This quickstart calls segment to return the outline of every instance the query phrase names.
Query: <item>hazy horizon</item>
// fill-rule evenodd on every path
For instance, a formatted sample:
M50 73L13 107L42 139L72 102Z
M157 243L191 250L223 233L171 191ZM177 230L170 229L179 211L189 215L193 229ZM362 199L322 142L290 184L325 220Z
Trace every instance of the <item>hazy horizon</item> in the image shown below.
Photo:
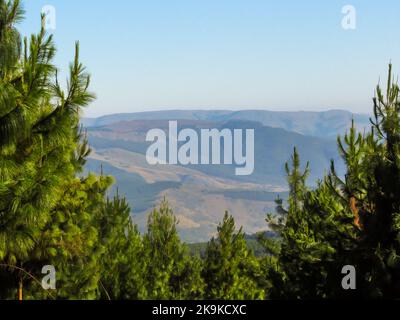
M85 116L96 117L107 114L140 112L175 109L231 109L235 110L262 109L277 111L315 111L343 109L356 113L370 113L372 109L371 99L378 81L385 78L389 61L393 60L394 70L398 74L400 63L400 42L381 39L396 39L400 23L396 13L400 11L400 2L392 0L369 2L354 0L350 2L309 0L305 2L256 0L218 1L206 0L197 2L178 0L120 1L37 0L24 2L26 18L19 28L25 36L40 28L40 13L44 5L52 5L55 10L56 28L53 32L58 50L56 65L64 71L73 57L74 41L79 40L81 44L81 59L92 75L92 89L99 97L85 112ZM343 7L349 3L356 11L356 28L352 30L342 29Z
M228 112L249 111L247 112L256 111L276 112L283 113L318 113L339 111L348 112L353 114L366 115L371 115L373 112L353 112L349 110L342 108L314 110L304 110L295 108L292 110L289 108L285 109L285 108L277 110L272 109L268 108L248 108L242 109L227 108L222 107L220 108L170 108L166 109L158 108L160 109L154 108L153 110L149 110L126 112L112 112L95 116L86 116L84 113L83 117L89 119L93 119L115 115L119 115L140 113L161 112L187 111L199 112L215 111Z

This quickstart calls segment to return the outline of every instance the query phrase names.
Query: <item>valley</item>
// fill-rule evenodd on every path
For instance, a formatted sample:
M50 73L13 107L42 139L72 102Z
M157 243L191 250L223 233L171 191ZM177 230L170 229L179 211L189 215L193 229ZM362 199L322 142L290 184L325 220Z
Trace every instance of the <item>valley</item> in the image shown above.
M113 115L97 119L84 119L83 123L87 129L92 152L86 167L87 172L101 173L114 176L116 180L111 193L118 192L126 197L132 209L132 216L140 231L144 232L148 213L166 197L179 220L179 231L183 240L189 243L206 241L215 235L217 226L226 211L233 215L238 224L242 226L246 233L252 234L266 229L265 217L267 213L274 212L276 197L287 198L287 187L284 166L294 147L298 148L304 166L308 160L311 165L310 182L322 177L330 165L331 158L335 161L339 173L343 174L344 166L337 151L336 140L331 132L322 135L317 131L326 126L339 130L350 125L347 121L352 114L344 112L329 112L330 116L310 113L307 120L304 113L298 113L296 118L293 113L272 113L258 111L254 114L247 112L240 113L245 120L236 119L239 115L221 111L181 112L173 111L170 113L160 112L125 115ZM246 176L236 176L234 165L177 164L173 165L162 164L150 165L146 158L146 154L151 142L145 140L148 131L157 128L168 131L169 123L174 117L179 118L179 126L200 133L202 129L213 128L234 130L252 128L255 132L255 165L253 174ZM360 128L366 125L365 116L355 114L354 118L362 119L359 124ZM317 136L306 135L299 132L307 132L318 132ZM273 121L273 126L264 125ZM296 130L289 132L288 127ZM253 121L258 115L259 121ZM303 125L308 121L309 126Z

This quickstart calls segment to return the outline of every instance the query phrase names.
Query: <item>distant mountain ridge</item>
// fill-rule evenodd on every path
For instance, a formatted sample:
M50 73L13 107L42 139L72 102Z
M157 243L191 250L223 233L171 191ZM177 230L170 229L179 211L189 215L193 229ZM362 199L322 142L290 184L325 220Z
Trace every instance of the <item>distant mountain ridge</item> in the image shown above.
M362 131L370 125L369 120L370 116L365 114L356 114L343 110L334 110L319 112L303 111L295 112L288 112L261 110L245 110L241 111L219 110L172 110L168 111L140 112L136 113L116 114L109 115L97 118L82 118L82 124L86 127L99 127L123 121L142 120L192 120L201 121L224 122L235 120L253 121L258 122L264 126L275 128L280 128L305 135L330 138L334 138L339 134L343 134L351 125L353 118L358 129Z
M87 128L89 143L93 150L86 166L86 171L113 175L116 180L113 190L125 195L132 208L132 216L143 232L147 219L147 213L166 196L179 220L179 232L184 241L191 242L207 241L211 237L226 210L230 212L247 233L253 233L266 229L265 214L274 211L275 205L274 200L278 195L285 200L287 196L287 186L284 167L285 162L289 160L295 146L298 148L303 166L310 160L311 170L309 182L311 186L329 170L331 158L335 161L339 175L344 175L344 166L337 149L336 135L345 133L353 118L360 129L368 128L369 120L368 115L357 115L344 111L333 111L318 113L311 112L227 111L167 111L112 115L95 119L84 119L83 123ZM234 167L230 165L191 165L187 166L173 165L164 165L150 166L146 160L146 151L151 143L146 142L146 135L149 130L156 128L168 131L168 120L177 120L179 129L190 128L197 132L201 129L245 129L250 128L255 130L255 170L253 175L240 177L234 175Z
M214 177L228 178L234 181L248 182L259 184L268 184L281 187L286 186L286 180L284 174L284 164L289 159L294 147L298 148L303 162L310 161L312 170L310 178L310 182L322 177L325 171L329 166L332 158L338 163L338 171L342 168L337 150L336 139L311 136L307 136L280 128L275 128L261 125L259 122L239 120L232 120L225 122L210 122L202 120L179 120L177 128L190 128L198 131L202 128L231 129L229 130L250 128L255 130L255 169L254 174L247 176L235 176L234 165L190 165L186 167ZM100 127L88 128L89 143L96 151L101 151L113 149L118 149L139 154L145 156L147 150L151 143L145 141L146 133L153 128L158 128L164 131L168 130L168 120L134 120L114 123Z

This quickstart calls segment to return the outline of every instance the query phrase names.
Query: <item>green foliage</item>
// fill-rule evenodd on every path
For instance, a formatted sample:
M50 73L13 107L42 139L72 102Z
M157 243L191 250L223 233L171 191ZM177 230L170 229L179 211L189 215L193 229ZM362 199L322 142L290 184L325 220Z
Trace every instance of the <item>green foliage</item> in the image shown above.
M205 254L205 264L203 272L203 276L206 284L206 291L205 295L206 299L227 299L231 300L248 299L263 299L265 295L263 288L259 286L259 281L262 277L262 271L258 261L254 256L252 252L248 250L244 235L242 230L236 231L234 219L226 213L222 223L218 226L218 237L211 240L207 247Z
M343 140L338 138L339 151L347 167L347 172L343 181L337 174L332 161L331 172L318 185L314 190L307 190L305 183L306 174L300 173L299 162L296 150L293 157L292 169L287 165L288 178L290 193L287 210L284 210L282 201L278 199L277 204L278 219L269 215L267 220L271 228L280 234L281 241L274 246L270 243L265 243L266 247L278 263L277 272L271 274L273 282L272 296L283 298L355 298L359 297L378 298L400 298L399 230L398 226L400 207L400 116L399 86L393 82L392 68L390 64L386 95L378 85L374 102L374 117L371 132L362 135L356 132L354 121L349 133L345 135ZM355 265L357 272L358 290L347 292L341 289L341 271L344 265Z
M187 253L187 247L181 243L176 228L178 222L167 202L164 199L159 209L155 209L149 216L148 221L148 228L147 232L144 236L143 241L145 252L145 259L147 263L146 274L145 273L147 291L150 299L195 299L201 297L203 289L203 282L200 276L201 265L199 259L190 257Z
M308 163L302 170L298 151L294 150L291 164L286 165L289 193L288 203L278 198L276 214L267 216L267 224L277 237L259 235L258 246L240 230L236 230L234 218L226 213L216 236L203 248L197 246L198 254L190 254L187 246L181 242L177 231L178 221L166 200L149 214L147 231L142 237L130 217L131 210L126 200L118 195L109 200L107 192L114 181L112 177L90 175L82 176L83 167L90 152L86 136L79 126L80 111L95 98L88 90L90 79L79 59L79 44L75 49L75 56L65 90L60 86L53 60L56 52L52 38L43 30L22 42L15 26L23 17L20 1L0 1L0 299L9 299L154 299L254 299L277 298L301 299L328 298L400 298L400 89L393 79L390 65L386 92L377 86L371 132L363 134L357 133L354 122L349 132L338 140L339 151L347 168L345 177L338 176L333 161L329 174L312 189L306 185L310 172ZM355 265L357 272L358 291L344 291L341 287L341 268L346 265ZM57 273L57 289L49 291L42 290L39 278L44 265L53 265ZM263 250L263 254L255 256L251 248Z
M57 249L53 247L54 241L46 242L46 238L51 230L47 230L58 214L58 207L65 198L76 173L82 169L82 158L87 150L82 133L79 128L79 111L95 97L87 91L89 79L79 61L79 45L76 45L75 61L71 66L68 86L65 93L58 83L56 69L52 62L56 51L53 42L52 36L47 36L43 27L39 34L31 36L30 40L25 39L22 44L14 25L21 20L23 11L19 1L10 1L0 0L0 49L1 53L0 70L0 226L0 261L3 266L2 272L11 273L16 282L21 283L26 273L22 274L17 268L26 269L40 261L46 261L55 258ZM6 287L1 287L6 296L14 292Z
M144 275L147 266L143 258L144 250L142 239L136 227L131 220L130 215L130 209L125 200L117 195L112 201L107 200L100 222L99 231L100 229L101 241L105 250L101 259L101 295L102 299L128 299L132 300L137 299L147 299L147 294L145 290Z
M103 261L105 249L101 242L101 230L99 222L104 214L104 197L106 191L112 183L112 179L108 177L97 177L90 174L88 177L71 181L63 197L53 212L52 219L42 232L40 240L33 253L37 258L37 269L44 265L53 265L57 271L57 290L52 293L59 299L95 299L99 297L99 283L102 270L99 261ZM44 294L42 288L35 288L32 298L37 298L39 294ZM29 298L27 287L24 295Z
M365 147L359 142L360 148L363 147L363 154L360 158L361 183L357 184L360 190L356 197L357 207L360 219L360 263L364 277L360 279L364 292L373 297L390 298L400 298L400 266L397 259L400 254L400 231L398 223L400 215L400 121L399 113L400 107L399 87L392 75L392 68L390 64L386 91L385 94L379 85L376 90L376 96L374 100L374 120L371 120L373 130L365 139Z

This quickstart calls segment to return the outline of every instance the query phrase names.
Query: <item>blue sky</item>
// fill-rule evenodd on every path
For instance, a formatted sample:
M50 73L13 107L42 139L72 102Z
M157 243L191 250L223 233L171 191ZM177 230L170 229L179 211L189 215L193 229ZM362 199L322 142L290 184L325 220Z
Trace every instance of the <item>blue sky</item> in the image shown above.
M56 63L63 71L73 57L74 41L80 40L82 60L92 75L92 88L99 98L84 112L88 117L114 113L172 109L235 109L306 110L345 109L366 114L371 111L371 99L378 80L386 76L387 64L391 59L395 69L400 74L400 2L396 0L371 1L359 0L336 1L306 0L121 0L25 0L26 18L19 28L24 35L36 32L40 25L40 10L45 5L52 5L56 10L57 27L54 33L58 51ZM354 5L357 15L356 30L344 30L341 25L343 5Z

